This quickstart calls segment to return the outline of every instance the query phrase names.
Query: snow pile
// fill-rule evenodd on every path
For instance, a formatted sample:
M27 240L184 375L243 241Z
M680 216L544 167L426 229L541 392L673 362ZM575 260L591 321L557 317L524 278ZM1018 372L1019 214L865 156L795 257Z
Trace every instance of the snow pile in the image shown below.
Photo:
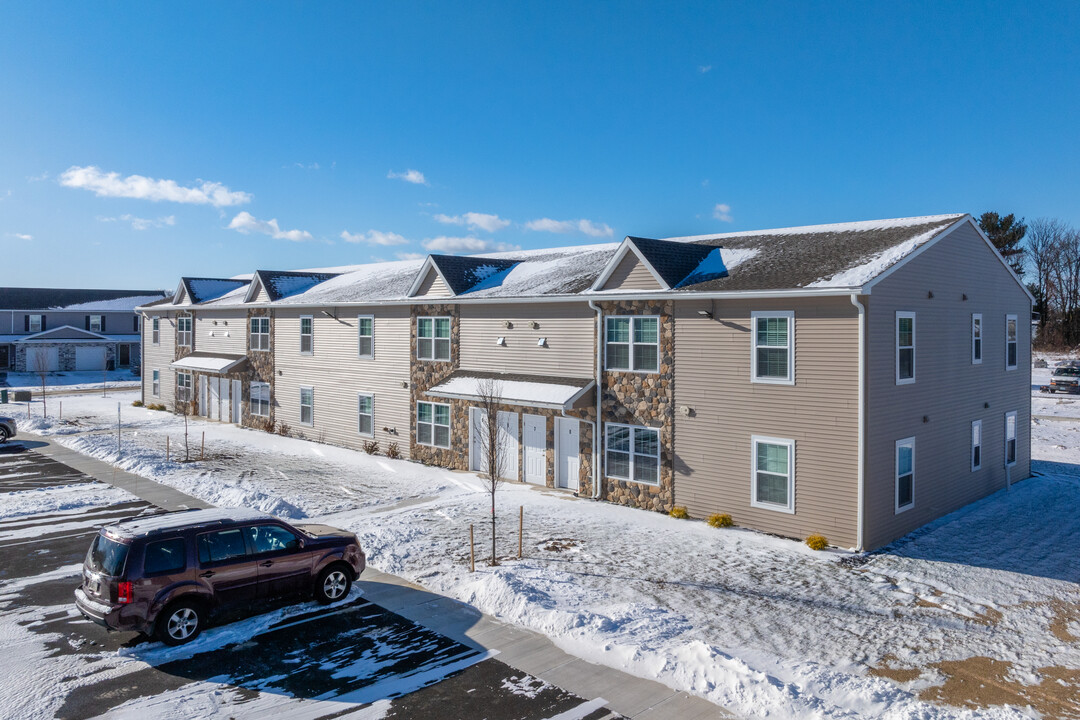
M101 483L80 483L72 485L39 488L32 490L17 491L0 494L0 521L6 521L35 514L48 513L55 515L77 514L89 507L122 503L135 500L134 496L120 489ZM5 470L12 470L13 463L4 463ZM9 473L4 477L9 478L17 476Z

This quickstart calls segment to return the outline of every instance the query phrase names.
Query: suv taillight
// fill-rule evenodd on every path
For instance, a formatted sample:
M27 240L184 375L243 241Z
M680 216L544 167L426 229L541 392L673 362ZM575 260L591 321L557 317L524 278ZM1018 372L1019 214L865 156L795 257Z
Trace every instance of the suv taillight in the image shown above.
M133 583L129 581L123 581L118 584L117 602L121 604L127 604L133 602Z

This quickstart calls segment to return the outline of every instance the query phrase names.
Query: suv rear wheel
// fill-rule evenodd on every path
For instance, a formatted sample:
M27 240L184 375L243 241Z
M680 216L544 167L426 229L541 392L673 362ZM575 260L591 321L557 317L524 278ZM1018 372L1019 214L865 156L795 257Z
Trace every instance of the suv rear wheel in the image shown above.
M317 577L314 590L315 599L322 604L330 604L347 596L351 588L351 574L348 568L341 564L334 564L324 569Z
M0 444L6 443L9 438L9 432L6 427L0 425Z
M186 600L182 600L169 605L158 618L156 626L156 634L159 640L168 645L174 646L179 645L192 641L201 633L205 619L205 613L200 603Z

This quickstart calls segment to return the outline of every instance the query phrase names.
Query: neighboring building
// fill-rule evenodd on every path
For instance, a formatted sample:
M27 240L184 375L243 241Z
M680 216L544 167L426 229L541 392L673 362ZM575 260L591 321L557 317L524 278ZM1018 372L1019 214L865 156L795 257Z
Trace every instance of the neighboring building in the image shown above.
M143 307L144 400L250 427L281 431L352 448L375 439L383 452L394 442L404 457L449 468L480 470L482 458L476 441L478 380L494 376L501 381L500 437L511 454L507 477L660 512L684 505L695 518L726 511L739 525L794 538L822 532L836 545L872 549L1030 474L1030 323L1032 298L968 215L946 215L658 240L629 237L619 243L288 272L261 271L239 278L183 278L172 298Z
M162 298L167 294L162 291L33 288L0 288L0 371L35 372L40 366L51 372L129 368L137 375L140 365L140 315L134 310L137 306Z

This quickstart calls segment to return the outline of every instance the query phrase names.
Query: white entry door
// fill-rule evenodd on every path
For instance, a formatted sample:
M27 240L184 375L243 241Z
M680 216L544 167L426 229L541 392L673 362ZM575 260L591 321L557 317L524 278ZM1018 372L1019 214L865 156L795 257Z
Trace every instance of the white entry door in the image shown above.
M213 420L220 420L220 385L219 387L220 378L216 377L208 377L208 410L207 417Z
M226 378L219 378L220 392L220 415L219 419L224 422L229 422L230 404L230 381Z
M525 481L530 483L546 485L546 417L526 414L523 419L523 434L525 473Z
M579 421L562 418L556 418L556 451L557 455L556 476L557 487L570 489L575 491L579 489L580 463L579 454Z
M31 373L38 372L43 368L48 372L54 372L59 371L59 358L58 349L55 345L50 347L28 347L26 353L26 371Z
M498 433L498 440L503 459L502 478L513 481L519 481L519 456L520 452L518 414L514 412L499 411L497 415Z
M232 382L232 423L240 424L242 418L241 409L242 396L241 381L233 379Z
M486 452L484 452L483 439L485 435L486 418L483 412L478 408L470 408L470 442L469 469L474 472L485 472L487 464Z
M75 346L75 369L78 371L97 371L104 370L106 365L106 347L100 346Z
M204 417L208 416L207 383L207 376L203 376L197 376L198 390L198 401L199 415Z

